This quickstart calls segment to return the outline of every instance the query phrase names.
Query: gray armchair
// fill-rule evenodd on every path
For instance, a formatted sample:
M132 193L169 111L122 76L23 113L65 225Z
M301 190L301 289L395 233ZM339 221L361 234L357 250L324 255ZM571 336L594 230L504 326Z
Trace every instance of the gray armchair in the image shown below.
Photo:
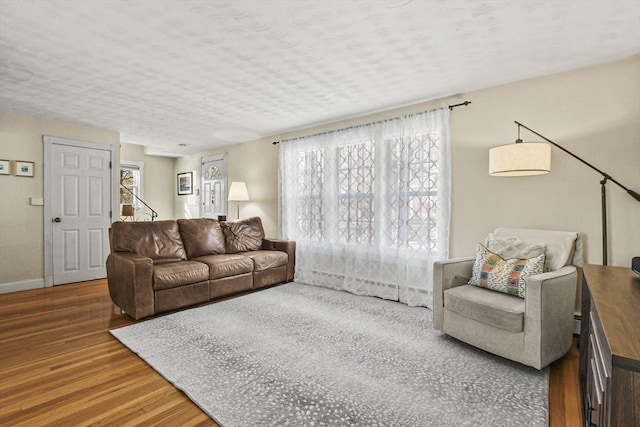
M498 254L506 241L519 243L520 247L524 244L536 244L543 247L546 255L548 271L527 277L524 298L468 284L476 257L459 258L436 262L434 266L434 327L455 338L494 354L540 369L566 354L572 341L577 275L576 265L582 266L582 248L579 233L539 230L498 228L487 239L488 249L492 250L491 242L502 247L493 248ZM514 247L509 247L502 258L512 258Z

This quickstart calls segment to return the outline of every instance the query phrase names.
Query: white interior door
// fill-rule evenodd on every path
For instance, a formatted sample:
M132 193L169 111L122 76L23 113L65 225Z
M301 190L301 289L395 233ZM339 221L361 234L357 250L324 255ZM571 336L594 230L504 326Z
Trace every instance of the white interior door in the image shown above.
M220 216L227 216L227 180L226 155L221 155L202 158L201 165L201 175L202 179L201 190L201 217L206 218L212 218L216 219Z
M52 271L54 285L102 278L106 277L105 262L109 252L108 230L111 223L111 212L112 152L108 150L61 144L52 144L50 155L51 168L50 175L51 183L50 198Z

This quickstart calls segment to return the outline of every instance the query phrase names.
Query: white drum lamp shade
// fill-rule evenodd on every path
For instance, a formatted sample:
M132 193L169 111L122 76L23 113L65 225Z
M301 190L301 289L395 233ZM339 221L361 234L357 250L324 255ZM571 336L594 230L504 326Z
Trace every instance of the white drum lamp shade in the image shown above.
M551 145L545 142L537 143L525 143L518 141L515 143L498 146L490 149L489 156L489 174L493 176L524 176L545 174L550 172L551 168Z

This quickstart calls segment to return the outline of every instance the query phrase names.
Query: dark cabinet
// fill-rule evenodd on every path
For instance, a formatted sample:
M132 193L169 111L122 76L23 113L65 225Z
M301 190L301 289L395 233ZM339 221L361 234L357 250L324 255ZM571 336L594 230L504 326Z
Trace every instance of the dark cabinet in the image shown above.
M594 426L636 427L640 426L640 277L629 268L605 266L585 265L583 279L580 348L580 377L584 422L585 426Z

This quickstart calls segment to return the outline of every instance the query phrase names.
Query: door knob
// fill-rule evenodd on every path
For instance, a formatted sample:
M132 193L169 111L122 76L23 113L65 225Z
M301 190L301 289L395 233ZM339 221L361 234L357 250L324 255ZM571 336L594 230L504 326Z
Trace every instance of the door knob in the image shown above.
M61 222L61 218L57 217L53 219L53 222L59 223Z

